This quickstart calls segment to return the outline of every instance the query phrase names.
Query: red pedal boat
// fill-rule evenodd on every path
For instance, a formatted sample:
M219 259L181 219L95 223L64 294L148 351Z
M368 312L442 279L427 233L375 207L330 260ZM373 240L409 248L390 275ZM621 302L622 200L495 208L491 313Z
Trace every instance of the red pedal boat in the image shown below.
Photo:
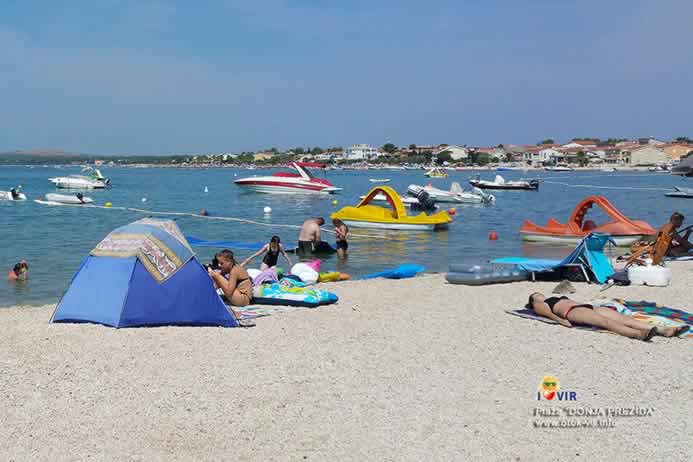
M629 219L624 215L603 196L589 196L579 203L573 211L567 223L560 223L551 217L545 226L540 226L528 220L525 221L520 229L523 239L529 241L547 242L573 244L578 242L590 233L595 232L609 234L618 246L628 246L647 236L655 235L657 231L650 225L643 221ZM585 220L585 215L595 204L612 219L599 225L591 220Z

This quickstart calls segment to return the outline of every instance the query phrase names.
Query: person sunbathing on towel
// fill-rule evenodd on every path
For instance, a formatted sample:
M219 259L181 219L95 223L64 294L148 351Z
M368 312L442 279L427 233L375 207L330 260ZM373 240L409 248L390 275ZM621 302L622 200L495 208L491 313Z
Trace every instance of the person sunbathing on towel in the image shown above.
M581 304L564 296L547 298L542 294L537 292L530 295L526 308L531 309L538 315L553 320L566 327L572 327L573 323L582 325L598 327L630 338L648 341L655 335L666 337L678 336L688 331L689 326L671 327L655 327L651 325L631 318L617 312L611 308L603 306L594 306L590 304Z
M673 257L679 257L689 255L689 253L693 248L693 244L689 243L689 238L693 229L689 229L682 235L679 234L677 230L681 227L685 218L683 214L675 212L671 217L669 222L660 229L659 236L668 236L671 238L669 246L667 250L667 255Z
M249 305L252 299L252 281L245 269L235 261L234 255L232 251L225 249L215 255L219 265L220 272L216 272L212 268L208 268L208 272L214 283L215 287L220 288L226 298L232 305L241 307Z

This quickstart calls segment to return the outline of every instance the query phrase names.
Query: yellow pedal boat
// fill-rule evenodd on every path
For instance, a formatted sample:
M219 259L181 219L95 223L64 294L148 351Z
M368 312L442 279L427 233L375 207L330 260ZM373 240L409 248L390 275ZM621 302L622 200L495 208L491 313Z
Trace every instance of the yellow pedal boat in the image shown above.
M407 215L405 207L396 191L389 186L379 186L374 188L355 206L346 206L330 216L334 219L339 219L349 226L364 228L399 230L430 230L447 226L452 220L445 210L432 215L427 215L423 212L417 215ZM383 194L392 208L369 204L378 194Z

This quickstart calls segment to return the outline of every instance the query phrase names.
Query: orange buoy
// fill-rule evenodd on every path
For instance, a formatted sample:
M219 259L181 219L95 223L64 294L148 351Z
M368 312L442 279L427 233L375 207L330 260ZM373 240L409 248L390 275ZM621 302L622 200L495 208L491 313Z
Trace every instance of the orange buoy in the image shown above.
M209 214L207 210L206 209L202 209L200 213L201 216L208 216Z
M452 207L447 210L448 215L452 215L450 216L456 215L456 208Z
M494 231L490 231L488 239L494 241L498 239L498 236L496 232Z

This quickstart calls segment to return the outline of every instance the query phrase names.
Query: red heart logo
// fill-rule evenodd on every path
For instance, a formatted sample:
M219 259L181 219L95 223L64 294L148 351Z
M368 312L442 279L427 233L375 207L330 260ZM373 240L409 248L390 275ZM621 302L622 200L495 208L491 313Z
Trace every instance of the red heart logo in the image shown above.
M545 399L549 400L553 400L555 398L556 392L552 391L553 392L545 392L544 395Z

